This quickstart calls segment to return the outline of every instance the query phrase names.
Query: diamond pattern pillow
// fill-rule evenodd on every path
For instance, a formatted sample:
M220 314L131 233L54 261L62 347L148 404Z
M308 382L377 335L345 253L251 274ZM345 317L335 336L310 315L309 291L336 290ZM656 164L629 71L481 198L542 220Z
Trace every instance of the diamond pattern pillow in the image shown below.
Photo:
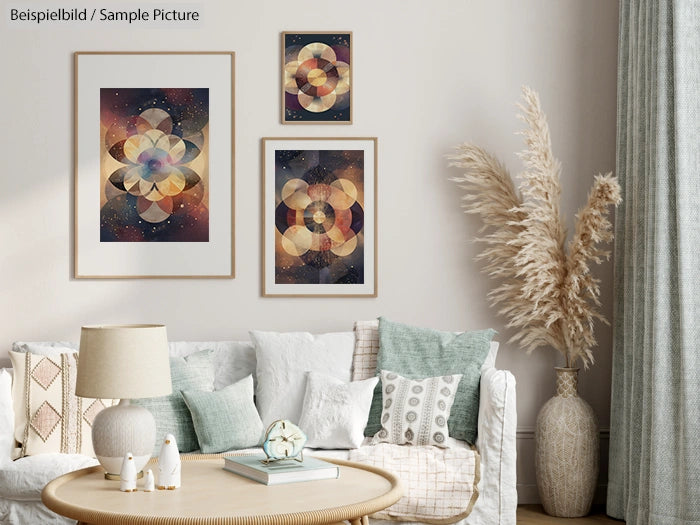
M94 457L91 434L94 418L103 408L114 405L116 400L107 400L83 398L74 395L79 354L67 349L66 353L55 353L51 355L41 355L28 352L9 352L14 370L13 393L13 401L15 416L15 439L21 446L19 457L45 453L77 453Z
M462 374L432 377L419 380L409 380L391 371L381 370L381 384L383 399L383 407L381 419L381 428L373 438L373 444L385 442L394 444L429 445L445 447L449 436L447 423Z

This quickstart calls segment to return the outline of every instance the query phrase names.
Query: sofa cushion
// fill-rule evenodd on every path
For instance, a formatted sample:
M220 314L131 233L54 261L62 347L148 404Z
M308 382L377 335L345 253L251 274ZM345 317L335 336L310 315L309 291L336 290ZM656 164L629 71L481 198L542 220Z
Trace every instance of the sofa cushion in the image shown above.
M40 494L46 484L53 479L68 472L98 464L96 459L77 454L39 454L39 455L24 457L0 467L0 494L4 498L14 500L40 500Z
M203 391L181 391L182 395L191 414L201 453L218 453L234 449L240 449L260 445L263 435L263 426L253 401L254 391L252 374L220 390L211 392Z
M368 321L357 321L354 326L355 340L355 350L353 355L352 376L352 381L357 381L373 377L377 374L377 356L379 349L379 323L377 319ZM495 341L491 341L489 351L481 369L495 367L499 348L499 342Z
M441 375L462 374L462 379L459 386L448 424L450 436L473 444L476 440L479 400L479 383L481 368L489 352L491 340L496 331L490 329L478 331L458 333L441 331L415 327L379 318L379 335L380 347L377 357L377 370L391 370L410 379L417 379ZM381 404L381 389L376 387L365 435L373 435L380 430Z
M327 449L359 448L364 438L364 430L372 399L374 388L378 381L376 377L354 382L346 382L327 375L308 371L303 406L299 426L307 434L307 447Z
M256 366L255 347L250 341L217 341L213 342L169 342L169 350L171 357L185 357L193 353L204 350L213 350L212 360L215 371L214 382L214 390L219 390L255 373Z
M41 355L53 355L70 352L77 352L79 348L78 343L66 341L27 342L17 341L12 344L12 351L17 352L29 352Z
M15 440L21 444L20 456L48 453L77 453L94 457L91 434L92 422L99 411L114 404L114 400L107 400L84 398L75 395L75 389L78 360L78 354L74 352L53 352L49 355L10 351L15 377L12 394L15 419Z
M173 435L175 439L180 452L190 452L198 449L198 442L191 415L180 392L186 390L212 391L214 383L213 350L202 350L183 357L170 357L171 378L173 391L170 395L158 397L132 400L132 403L145 407L153 414L156 424L156 442L153 453L154 457L159 455L163 438L169 433Z
M298 424L301 415L306 383L306 372L310 371L323 373L344 381L349 381L354 345L354 334L350 332L331 333L316 335L304 332L277 333L271 332L251 331L250 335L256 347L257 373L256 403L265 428L278 419L286 419Z
M405 444L424 446L432 445L442 447L447 446L448 436L447 424L461 378L460 374L432 377L419 380L410 380L390 371L381 370L381 386L383 398L383 407L381 421L382 426L373 439L374 444L384 442L400 445Z

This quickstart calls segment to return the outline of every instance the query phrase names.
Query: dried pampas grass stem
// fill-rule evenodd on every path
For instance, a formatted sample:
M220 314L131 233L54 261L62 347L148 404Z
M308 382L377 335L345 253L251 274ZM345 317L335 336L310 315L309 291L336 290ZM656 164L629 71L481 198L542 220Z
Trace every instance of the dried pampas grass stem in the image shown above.
M519 154L525 166L518 193L506 168L497 158L480 147L472 144L462 144L450 157L450 165L464 170L462 176L451 178L466 192L462 198L465 212L481 216L483 227L478 238L486 247L476 258L485 262L484 272L499 282L489 295L490 303L508 319L507 326L517 330L510 342L517 342L529 351L542 346L553 346L565 356L567 366L572 367L579 358L586 368L595 361L591 350L596 344L594 333L594 320L606 321L599 311L600 281L591 275L590 263L599 264L610 255L598 245L612 241L611 223L608 219L609 207L621 201L620 186L611 173L596 176L586 204L576 215L575 233L565 249L566 232L560 211L560 163L553 155L548 124L536 92L524 86L519 118L527 125L522 133L527 148Z

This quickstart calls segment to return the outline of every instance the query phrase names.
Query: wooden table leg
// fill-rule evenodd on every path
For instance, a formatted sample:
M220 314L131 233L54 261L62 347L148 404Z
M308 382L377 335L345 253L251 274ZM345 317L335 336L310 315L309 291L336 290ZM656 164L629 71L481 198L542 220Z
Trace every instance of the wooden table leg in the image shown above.
M364 516L350 520L350 525L369 525L369 521L368 516Z

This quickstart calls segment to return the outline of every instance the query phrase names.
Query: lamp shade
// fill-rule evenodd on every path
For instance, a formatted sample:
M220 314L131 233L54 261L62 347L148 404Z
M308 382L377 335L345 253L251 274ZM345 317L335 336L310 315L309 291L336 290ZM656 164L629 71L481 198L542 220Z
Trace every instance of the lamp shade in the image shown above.
M106 325L104 326L85 326L81 328L79 362L76 385L76 395L82 397L116 399L132 399L163 396L172 393L166 326L160 325Z

